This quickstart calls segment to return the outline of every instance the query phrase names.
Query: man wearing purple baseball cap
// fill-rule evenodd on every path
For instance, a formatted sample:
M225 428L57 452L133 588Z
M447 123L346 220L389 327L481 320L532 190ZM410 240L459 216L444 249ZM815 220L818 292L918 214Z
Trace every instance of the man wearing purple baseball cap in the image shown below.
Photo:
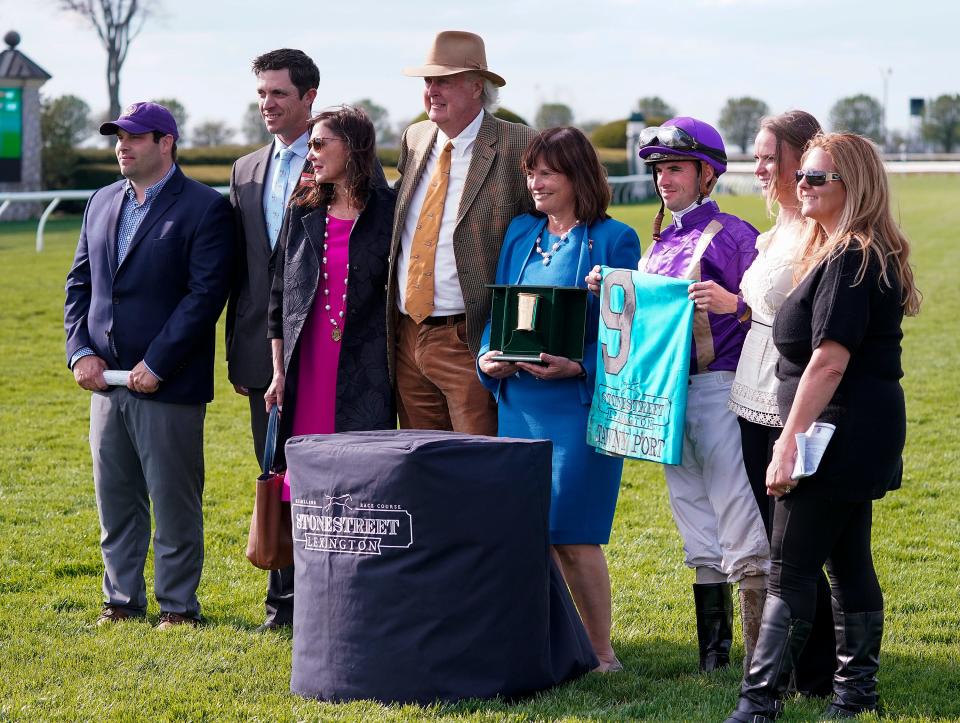
M154 539L155 594L160 606L159 629L199 623L200 609L196 594L203 562L203 425L206 403L212 399L216 323L227 297L234 254L234 224L230 204L212 188L187 178L176 165L177 124L168 110L161 105L147 102L130 105L120 117L99 127L102 135L116 135L116 154L123 179L96 192L88 202L73 265L67 277L65 310L66 358L79 386L91 392L90 439L104 566L103 588L105 600L97 625L145 616L147 604L143 571L151 535L150 509L152 504L156 529Z
M723 213L709 195L726 169L725 147L719 133L707 123L690 117L679 117L641 131L639 156L651 167L661 207L653 225L653 242L639 264L641 271L692 280L688 294L695 303L694 328L681 464L664 467L674 518L683 539L686 564L697 572L694 587L701 669L707 671L727 665L732 642L733 612L731 582L739 582L746 656L751 654L756 639L769 565L769 548L763 524L744 468L737 419L726 406L750 317L738 295L741 277L755 257L757 230L737 217ZM672 223L661 233L665 207L672 212ZM591 288L599 288L599 267L591 275Z
M115 135L120 128L131 134L143 134L155 132L172 136L175 143L179 139L179 135L175 119L168 109L159 104L151 102L141 102L130 105L117 120L101 124L99 131L102 135Z

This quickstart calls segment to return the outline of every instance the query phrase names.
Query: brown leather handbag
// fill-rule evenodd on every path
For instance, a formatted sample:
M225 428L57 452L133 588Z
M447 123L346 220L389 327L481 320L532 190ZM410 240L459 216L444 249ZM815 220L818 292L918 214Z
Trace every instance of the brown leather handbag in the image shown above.
M261 474L257 479L254 506L249 531L246 556L255 567L267 570L278 570L293 564L293 546L290 502L281 500L284 474L271 472L277 439L278 409L276 405L271 409L268 423Z

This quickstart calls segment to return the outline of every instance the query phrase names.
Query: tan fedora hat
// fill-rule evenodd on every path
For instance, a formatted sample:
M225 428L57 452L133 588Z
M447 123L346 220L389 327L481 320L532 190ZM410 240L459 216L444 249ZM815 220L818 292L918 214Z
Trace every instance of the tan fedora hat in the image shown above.
M507 81L487 68L484 41L478 34L462 31L441 31L436 37L423 66L402 69L404 75L415 77L437 77L472 71L477 72L499 87L504 86Z

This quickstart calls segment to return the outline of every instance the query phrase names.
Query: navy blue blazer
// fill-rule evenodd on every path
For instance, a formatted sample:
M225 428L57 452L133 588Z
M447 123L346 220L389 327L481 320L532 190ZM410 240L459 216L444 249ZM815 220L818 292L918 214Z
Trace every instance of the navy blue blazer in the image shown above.
M636 269L641 255L640 240L634 229L619 221L610 218L592 223L587 230L588 244L582 244L578 264L576 285L586 289L585 277L595 265L604 265L616 268ZM501 249L495 280L497 284L518 284L538 237L546 226L547 217L524 214L514 218L507 230ZM583 366L587 374L579 387L582 404L591 404L596 371L598 328L600 311L599 300L594 294L588 294L584 348ZM480 382L498 399L502 380L494 379L481 372L477 366ZM491 323L488 318L482 337L478 359L490 350Z
M74 261L66 282L65 320L67 365L76 352L87 345L113 369L129 370L142 361L163 380L154 394L134 393L137 397L172 403L200 403L212 400L216 323L227 298L234 262L234 221L230 205L216 190L188 178L177 167L142 221L119 268L116 262L118 225L126 181L117 182L94 193L87 205Z

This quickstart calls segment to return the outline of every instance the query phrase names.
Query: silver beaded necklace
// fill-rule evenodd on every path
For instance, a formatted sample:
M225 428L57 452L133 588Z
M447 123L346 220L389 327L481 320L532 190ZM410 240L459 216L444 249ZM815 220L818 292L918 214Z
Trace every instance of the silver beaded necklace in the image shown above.
M547 230L547 226L544 226L544 230L538 235L535 244L535 250L542 258L542 265L549 266L552 259L561 248L565 245L570 234L580 223L579 220L575 220L574 224L565 232L559 236L559 240L552 244L549 251L543 251L541 244L543 233Z

